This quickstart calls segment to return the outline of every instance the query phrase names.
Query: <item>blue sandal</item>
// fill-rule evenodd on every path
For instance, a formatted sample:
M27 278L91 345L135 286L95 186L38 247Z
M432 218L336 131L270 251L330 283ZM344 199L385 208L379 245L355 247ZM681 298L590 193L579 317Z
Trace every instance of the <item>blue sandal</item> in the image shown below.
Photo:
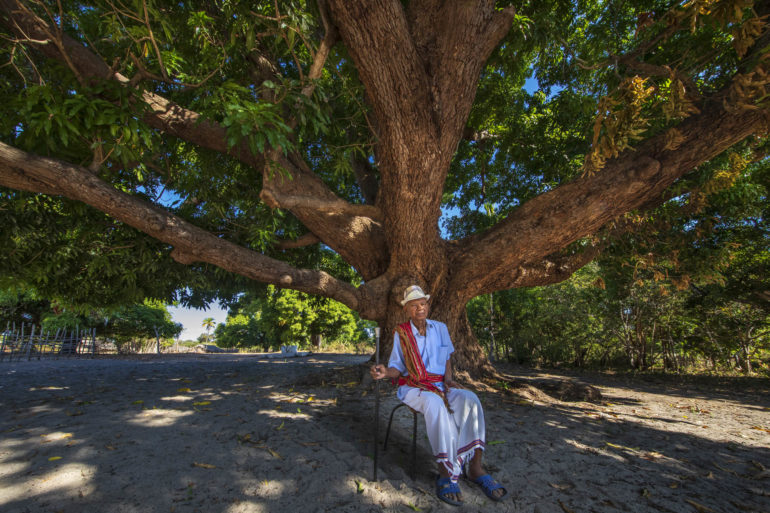
M450 477L443 478L439 477L436 482L436 493L439 499L449 504L456 506L462 505L461 501L454 500L447 496L449 494L460 494L461 492L459 486L456 482L452 482Z
M507 497L508 493L503 486L496 482L490 475L487 474L471 481L479 486L488 498L495 501L501 501ZM501 496L497 497L492 493L498 489L502 489L503 493Z

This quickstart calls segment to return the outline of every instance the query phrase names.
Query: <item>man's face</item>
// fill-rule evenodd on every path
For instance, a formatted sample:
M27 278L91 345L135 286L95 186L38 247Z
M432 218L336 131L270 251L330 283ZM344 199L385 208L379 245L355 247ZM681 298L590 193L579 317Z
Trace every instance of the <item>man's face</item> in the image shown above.
M426 320L429 312L429 308L428 301L424 298L409 301L405 306L405 310L412 321L422 321Z

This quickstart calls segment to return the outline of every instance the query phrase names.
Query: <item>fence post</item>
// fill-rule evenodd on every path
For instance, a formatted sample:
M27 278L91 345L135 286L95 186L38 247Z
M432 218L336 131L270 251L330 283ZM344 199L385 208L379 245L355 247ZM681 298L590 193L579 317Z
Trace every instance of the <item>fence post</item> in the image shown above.
M11 353L9 359L9 361L13 361L13 357L15 352L16 352L16 347L17 345L20 340L23 344L24 336L24 322L22 322L21 325L21 330L20 335L16 340L12 347Z
M35 325L33 324L32 326L30 335L28 343L27 342L26 353L27 360L28 362L31 358L31 349L34 342L35 329Z

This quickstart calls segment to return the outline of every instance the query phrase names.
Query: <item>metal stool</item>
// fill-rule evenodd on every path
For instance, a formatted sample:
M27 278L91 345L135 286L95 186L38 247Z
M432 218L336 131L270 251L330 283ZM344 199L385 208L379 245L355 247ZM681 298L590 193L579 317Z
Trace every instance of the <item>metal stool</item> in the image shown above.
M414 479L415 468L416 464L416 453L417 417L419 412L411 408L409 409L413 415L412 447L411 456L411 462L410 477ZM401 407L408 406L404 403L400 403L395 406L391 412L382 451L386 451L392 423L395 412Z

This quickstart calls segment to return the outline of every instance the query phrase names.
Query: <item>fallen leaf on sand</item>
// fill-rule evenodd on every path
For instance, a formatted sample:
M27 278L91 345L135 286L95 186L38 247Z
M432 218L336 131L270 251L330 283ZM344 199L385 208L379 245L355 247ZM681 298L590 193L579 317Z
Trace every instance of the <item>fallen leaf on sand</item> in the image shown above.
M63 457L59 456L48 457L48 461L56 461L62 459L62 458Z
M209 464L205 463L194 462L191 466L196 467L208 469L215 469L218 468L214 465Z
M615 444L609 442L605 442L606 445L613 448L625 450L634 451L639 451L639 449L637 448L633 448Z
M201 401L197 402L193 402L193 405L196 406L204 406L209 405L212 403L209 401Z
M177 388L177 392L184 393L191 392L191 389L188 387L183 387L178 389Z
M642 458L651 461L653 461L662 457L664 456L660 453L655 451L649 451L642 456Z
M770 433L770 429L765 428L761 426L752 426L751 429L756 430L763 431L769 433Z
M273 449L267 448L268 452L275 458L277 459L281 459L281 457L279 453Z
M131 403L132 404L139 405L144 403L144 401L142 400L136 400Z
M412 503L410 502L406 504L408 505L407 506L414 511L419 512L421 511L421 509Z
M355 481L357 488L357 493L359 494L363 493L364 489L364 488L361 482L357 480Z
M692 500L688 499L687 498L686 502L693 506L699 513L714 513L716 512L712 509L707 507Z
M558 483L549 483L550 486L554 488L559 490L564 491L571 489L575 486L569 483L562 483L564 484Z
M284 424L286 423L282 422L277 428L276 426L276 430L280 430L284 428Z
M568 507L560 500L558 500L558 503L562 509L565 513L575 513L574 510L573 510Z
M117 449L113 446L109 445L105 445L105 448L109 450L115 450Z

